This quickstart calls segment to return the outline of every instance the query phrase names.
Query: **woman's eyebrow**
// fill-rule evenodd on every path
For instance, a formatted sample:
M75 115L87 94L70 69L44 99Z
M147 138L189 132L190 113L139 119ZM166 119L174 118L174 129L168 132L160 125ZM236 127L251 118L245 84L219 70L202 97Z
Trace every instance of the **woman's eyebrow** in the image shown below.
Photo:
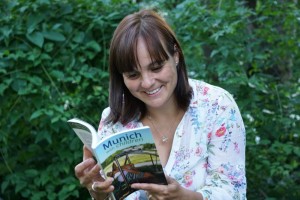
M157 64L161 64L165 62L165 60L156 60L158 61L154 61L148 64L147 67L152 67L156 65Z
M153 67L157 64L161 64L165 62L167 60L155 60L157 61L153 61L146 65L146 68L152 68ZM133 70L130 71L137 71L138 72L141 67L142 66L138 65L140 67L134 67Z

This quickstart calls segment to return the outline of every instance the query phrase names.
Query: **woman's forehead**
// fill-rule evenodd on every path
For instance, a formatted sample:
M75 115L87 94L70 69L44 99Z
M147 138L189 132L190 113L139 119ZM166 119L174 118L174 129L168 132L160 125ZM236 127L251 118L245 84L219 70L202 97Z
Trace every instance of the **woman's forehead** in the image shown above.
M138 68L141 67L145 67L149 65L154 62L156 61L154 60L153 59L153 54L152 56L150 51L149 53L149 48L148 48L146 43L144 39L140 38L139 38L137 42L137 47L136 52L137 58L136 63Z
M133 48L128 51L132 52L128 55L132 58L131 59L127 59L128 63L124 63L125 65L122 71L125 72L137 70L141 68L142 67L148 67L156 63L159 63L169 59L169 54L165 48L163 43L158 39L154 40L150 39L139 38L136 44Z

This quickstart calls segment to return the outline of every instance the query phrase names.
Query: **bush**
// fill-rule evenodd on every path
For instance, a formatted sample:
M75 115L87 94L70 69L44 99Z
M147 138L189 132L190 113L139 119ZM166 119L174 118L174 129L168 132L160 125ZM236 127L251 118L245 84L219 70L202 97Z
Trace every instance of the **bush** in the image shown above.
M66 120L72 117L84 118L97 127L102 109L108 105L108 50L113 31L121 19L126 15L142 7L151 7L158 8L173 27L183 47L191 77L198 78L220 86L234 94L244 119L247 133L247 161L248 199L295 199L300 196L300 180L299 165L300 149L299 145L300 82L299 27L300 20L299 5L291 1L282 3L278 1L201 1L191 0L179 1L175 0L143 1L138 4L134 1L52 0L17 0L13 1L3 0L0 5L0 78L0 113L2 117L0 121L1 160L0 165L1 192L4 199L85 199L89 198L88 192L80 186L74 175L74 167L82 158L82 144L66 124Z
M126 13L134 10L128 4L118 5L111 5L92 1L41 1L23 1L6 1L1 5L0 50L0 71L1 119L0 123L1 129L1 160L0 164L1 192L5 199L64 199L88 196L86 190L80 188L78 181L74 175L74 167L82 158L82 144L66 124L66 120L72 117L84 118L97 126L103 108L107 106L108 92L108 78L107 65L109 41L116 26Z
M300 195L299 137L300 123L300 90L299 67L300 63L299 44L300 18L299 6L293 2L261 1L247 1L257 3L253 5L231 1L227 2L217 1L210 1L210 3L200 3L194 0L181 2L172 12L171 17L184 47L191 76L202 79L225 88L233 94L239 106L245 122L247 135L247 149L246 155L247 161L248 199L297 199Z

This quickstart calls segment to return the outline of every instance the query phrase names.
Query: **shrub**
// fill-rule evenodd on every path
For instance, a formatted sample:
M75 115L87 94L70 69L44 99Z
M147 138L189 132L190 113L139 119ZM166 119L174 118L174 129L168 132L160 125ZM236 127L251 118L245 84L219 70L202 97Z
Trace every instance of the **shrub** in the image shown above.
M74 175L74 167L82 158L82 145L66 124L66 120L72 117L84 118L97 126L103 108L107 106L108 92L108 77L107 66L109 41L116 26L126 13L135 9L127 4L110 5L90 0L50 1L45 0L33 1L6 1L1 5L0 50L0 72L1 118L0 122L1 130L0 138L1 144L1 160L0 164L1 192L5 199L63 199L88 196L86 190L80 188L77 180Z
M97 127L102 109L108 105L108 74L107 69L109 41L116 26L124 16L142 7L154 7L162 12L177 34L182 45L191 77L198 78L225 88L233 94L239 106L245 122L247 134L247 147L246 158L248 186L248 199L295 199L300 196L300 180L299 165L300 149L299 145L300 82L299 27L300 20L299 5L292 1L283 2L279 1L201 1L191 0L179 1L175 0L143 1L137 3L133 1L53 0L17 0L13 1L3 0L0 5L0 98L0 127L1 154L0 171L2 199L60 199L89 198L88 192L80 186L74 175L74 167L82 158L82 144L66 124L66 120L72 117L84 118Z

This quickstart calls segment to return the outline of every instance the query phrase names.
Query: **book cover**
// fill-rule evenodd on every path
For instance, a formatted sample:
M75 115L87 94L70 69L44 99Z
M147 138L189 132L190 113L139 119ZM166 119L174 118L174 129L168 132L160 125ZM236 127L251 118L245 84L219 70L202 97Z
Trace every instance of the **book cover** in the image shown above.
M110 177L114 178L113 184L115 188L113 192L114 199L123 199L136 190L129 186L133 183L144 183L167 184L161 163L159 158L151 131L147 125L143 127L137 128L113 134L108 137L96 142L92 141L92 149L93 153L101 167L105 177ZM74 121L69 120L74 131L78 136L78 129L83 129L86 131L91 129L91 127L87 128L83 125L85 128L77 126L79 125L74 126ZM83 134L81 133L80 139L86 136L87 133ZM96 136L91 136L94 141Z

